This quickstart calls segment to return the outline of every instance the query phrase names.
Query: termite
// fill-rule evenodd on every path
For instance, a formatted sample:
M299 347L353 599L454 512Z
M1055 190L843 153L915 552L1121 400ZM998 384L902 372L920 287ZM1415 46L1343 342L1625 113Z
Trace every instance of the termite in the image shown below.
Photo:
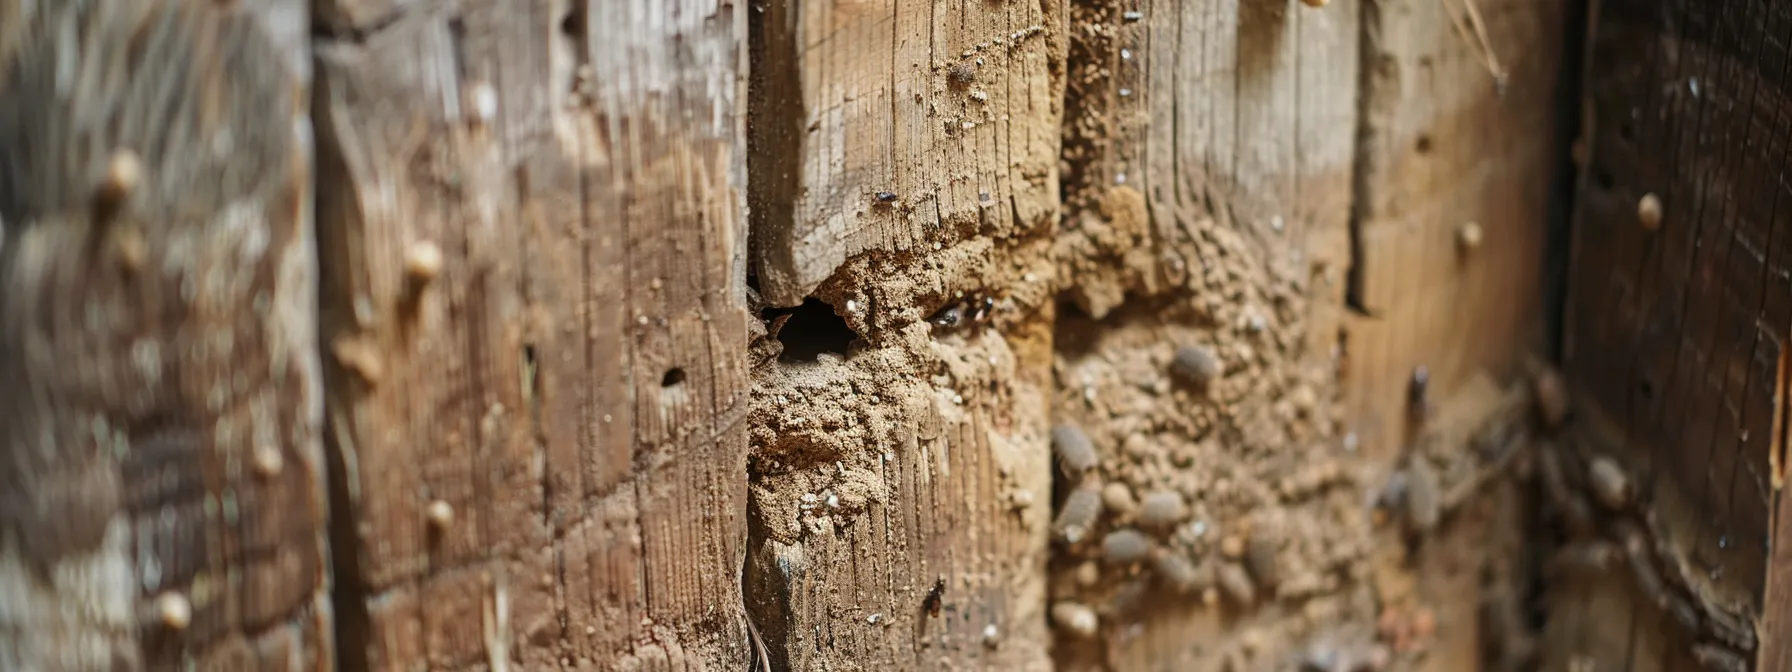
M1187 507L1180 493L1172 490L1156 490L1146 494L1140 501L1137 520L1140 525L1148 527L1169 527L1177 524L1187 517Z
M1588 476L1590 488L1599 503L1612 510L1621 510L1627 506L1631 496L1629 479L1620 466L1612 458L1602 455L1592 459L1588 466Z
M1095 523L1102 510L1098 479L1087 479L1071 491L1061 506L1053 526L1056 535L1072 545L1081 541Z
M937 577L935 582L928 592L922 604L924 612L933 618L939 616L943 603L943 597L946 587L945 577Z
M1051 432L1051 444L1061 466L1068 475L1083 475L1099 466L1099 460L1091 441L1077 425L1061 424L1054 427Z
M1102 549L1103 559L1106 564L1117 566L1129 565L1144 559L1150 554L1153 548L1153 543L1148 537L1134 529L1124 528L1109 533L1102 539Z
M1203 565L1198 568L1182 554L1166 548L1157 548L1151 554L1151 565L1157 576L1179 594L1187 594L1207 589L1215 583L1214 571L1211 565Z
M885 191L879 191L874 194L874 201L881 205L888 205L893 203L898 199L898 195L893 192Z
M1244 556L1245 565L1257 585L1272 593L1281 580L1277 545L1272 539L1254 535L1247 544Z
M1405 512L1408 522L1415 531L1423 532L1431 530L1441 518L1441 486L1435 472L1425 458L1415 455L1410 459L1406 472Z
M1217 565L1216 574L1216 582L1222 593L1235 604L1242 607L1252 606L1256 599L1256 591L1252 580L1244 568L1234 562L1222 562Z
M1179 380L1196 387L1207 387L1223 373L1221 363L1213 351L1203 346L1193 345L1185 345L1177 348L1173 355L1169 367L1170 373Z

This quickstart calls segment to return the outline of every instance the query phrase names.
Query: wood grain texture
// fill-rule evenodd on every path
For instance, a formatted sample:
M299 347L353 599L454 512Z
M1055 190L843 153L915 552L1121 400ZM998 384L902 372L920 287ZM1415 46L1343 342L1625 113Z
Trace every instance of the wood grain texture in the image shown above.
M345 669L542 669L738 669L748 658L739 587L745 529L745 293L736 93L742 7L715 1L627 3L544 0L525 3L324 3L323 15L348 18L318 43L319 207L331 451Z
M306 4L283 0L248 2L36 3L0 2L0 381L0 578L0 668L27 670L148 669L329 669L333 629L325 579L324 468L318 435L324 397L314 339L316 276L310 210L311 134L307 113Z
M776 669L1047 669L1043 575L1050 486L1046 394L1050 358L1051 272L1045 257L1058 212L1057 170L1063 82L1064 8L1060 0L873 2L764 2L752 16L751 151L754 274L768 308L763 357L755 365L752 453L753 530L748 595ZM930 320L949 313L966 318L957 326L935 327ZM991 300L987 319L971 318L984 296ZM938 585L937 611L924 608Z
M753 97L753 149L747 161L754 177L754 257L761 290L771 306L796 306L847 259L869 252L923 253L927 248L983 236L1005 238L1040 229L1056 211L1058 146L1057 110L1060 100L1062 35L1057 34L1061 0L1029 0L1011 3L964 0L901 3L890 0L846 2L764 1L755 30L754 83L765 94Z
M1775 533L1775 453L1783 454L1784 345L1792 331L1792 292L1781 209L1788 193L1779 175L1788 152L1788 52L1782 36L1792 24L1792 11L1772 3L1733 3L1715 9L1691 4L1604 0L1595 21L1589 89L1591 161L1580 190L1565 339L1566 361L1588 407L1606 418L1626 457L1643 466L1644 489L1659 535L1700 606L1745 622L1784 623L1783 570L1774 557L1782 541ZM1783 637L1768 636L1758 654L1762 669L1779 669L1789 658ZM1659 226L1651 230L1639 215L1639 204L1651 193L1660 205Z
M1416 366L1427 367L1432 397L1445 400L1478 374L1514 375L1518 357L1543 345L1544 267L1552 186L1566 159L1567 131L1557 125L1567 3L1561 0L1384 0L1364 5L1362 120L1355 206L1354 300L1363 312L1348 320L1348 415L1364 449L1377 456L1395 456L1408 442L1406 392ZM1460 228L1472 222L1482 231L1480 246L1465 251L1459 241ZM1470 7L1485 28L1485 43L1478 37Z

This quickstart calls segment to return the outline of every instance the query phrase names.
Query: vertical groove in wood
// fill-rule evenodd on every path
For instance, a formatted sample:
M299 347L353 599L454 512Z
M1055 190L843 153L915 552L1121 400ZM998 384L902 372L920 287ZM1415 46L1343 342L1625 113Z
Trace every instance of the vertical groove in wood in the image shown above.
M141 3L4 3L0 11L0 259L0 440L0 585L0 666L9 669L299 669L329 666L333 624L325 595L324 472L318 441L322 396L314 336L316 269L311 228L308 29L302 2L275 0L234 5L167 0Z
M739 581L745 520L746 319L739 252L744 238L736 102L744 10L734 3L690 0L655 6L567 0L453 5L342 1L320 5L320 20L336 32L319 40L321 138L330 165L319 185L326 276L323 302L338 520L339 605L362 627L343 629L345 667L382 669L425 662L435 667L734 667L746 659ZM441 251L440 271L419 274L413 262L424 249Z

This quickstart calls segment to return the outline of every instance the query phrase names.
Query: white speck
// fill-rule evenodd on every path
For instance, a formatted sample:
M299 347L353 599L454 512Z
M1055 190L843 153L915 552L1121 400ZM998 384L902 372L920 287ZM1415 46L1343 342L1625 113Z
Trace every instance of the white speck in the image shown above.
M999 358L993 355L991 355L988 359L989 364L992 366L997 366L999 363ZM1746 441L1746 432L1744 435L1744 441Z
M1119 97L1130 97L1132 93L1131 89L1127 88L1122 88L1118 90Z
M494 119L497 113L498 105L498 97L492 86L487 83L481 82L473 85L471 98L476 118L482 122L488 122Z
M1195 538L1200 538L1204 536L1208 530L1208 523L1203 520L1193 522L1190 526L1190 531Z
M839 504L840 504L838 496L834 493L828 492L825 497L824 503L828 508L835 509L839 508Z
M1689 89L1691 93L1695 98L1699 97L1700 93L1699 85L1696 77L1689 78Z
M603 421L607 424L613 421L612 415L606 413L603 417Z
M1132 52L1128 49L1123 48L1121 51L1121 56L1123 60L1130 60L1132 57Z
M980 57L976 59L976 63L979 67L980 66L984 65L984 60Z
M805 503L812 504L818 501L818 497L813 493L803 493L801 500Z
M1127 11L1122 14L1124 20L1128 22L1133 22L1141 20L1143 17L1143 13L1136 11Z
M857 305L855 300L849 299L846 303L846 309L848 312L855 313L857 312Z
M1086 401L1091 402L1095 401L1096 393L1094 386L1084 386L1083 395Z
M1360 439L1357 433L1353 431L1346 434L1343 440L1343 448L1348 452L1355 452L1358 448Z
M962 395L955 393L953 396L953 400L955 404L962 405L964 402Z
M1036 282L1038 277L1034 274L1029 272L1023 275L1023 281L1029 283Z
M1285 225L1284 218L1278 215L1273 217L1270 222L1272 229L1279 232L1283 230Z
M883 462L888 463L894 459L893 453L886 452L882 454L882 458Z
M987 624L983 631L983 637L986 644L992 645L999 639L999 632L997 626L993 624Z
M967 130L975 128L976 124L972 121L965 121L961 123L962 128Z
M1117 184L1126 184L1126 175L1123 171L1117 174L1115 180Z
M866 620L868 624L877 624L882 618L882 613L874 613L869 615Z

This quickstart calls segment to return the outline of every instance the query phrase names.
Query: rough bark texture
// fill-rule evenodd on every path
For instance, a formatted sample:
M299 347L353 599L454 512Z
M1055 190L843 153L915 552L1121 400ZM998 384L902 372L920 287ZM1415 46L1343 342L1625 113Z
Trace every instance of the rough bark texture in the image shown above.
M320 238L325 270L322 317L328 392L344 668L438 668L738 669L748 658L739 587L745 529L746 320L736 94L741 8L720 2L539 2L335 3L322 8L332 38L319 42Z
M0 575L0 668L23 670L154 669L318 669L330 665L332 628L325 584L324 469L318 434L323 398L314 334L316 289L311 220L305 5L281 0L224 5L201 1L22 3L0 2L0 381Z
M1785 32L1792 24L1792 10L1774 3L1700 4L1604 0L1594 20L1583 145L1590 154L1579 192L1564 352L1596 444L1625 466L1637 486L1646 541L1662 579L1613 583L1608 603L1628 599L1651 607L1561 617L1562 627L1580 629L1586 639L1557 657L1580 656L1602 667L1651 658L1662 640L1697 646L1708 659L1758 660L1761 670L1784 669L1792 660L1783 631L1787 617L1785 539L1773 526L1785 524L1781 483L1785 463L1786 343L1792 329L1792 284L1787 283L1789 243L1778 208L1787 196L1782 174L1792 120ZM1763 637L1759 651L1751 650L1758 622Z

